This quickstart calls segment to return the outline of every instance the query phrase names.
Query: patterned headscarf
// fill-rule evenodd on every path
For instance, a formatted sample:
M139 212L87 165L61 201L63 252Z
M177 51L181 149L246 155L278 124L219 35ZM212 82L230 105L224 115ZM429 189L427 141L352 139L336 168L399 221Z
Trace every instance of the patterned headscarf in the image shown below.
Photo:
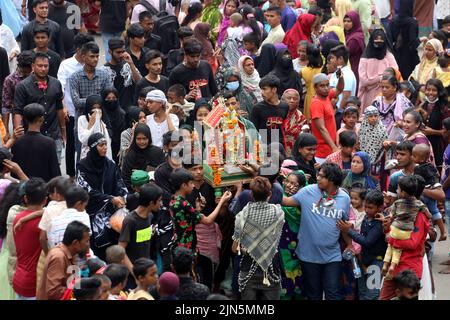
M228 38L226 39L225 39L221 46L222 53L225 61L223 66L227 68L232 67L236 68L237 67L240 56L240 54L237 42L234 39Z
M388 139L387 131L379 119L377 123L373 126L369 124L368 120L369 116L374 115L378 115L379 117L379 112L377 108L373 106L368 106L364 112L364 116L359 133L360 150L366 152L370 157L371 162L375 162L380 151L383 147L383 142Z

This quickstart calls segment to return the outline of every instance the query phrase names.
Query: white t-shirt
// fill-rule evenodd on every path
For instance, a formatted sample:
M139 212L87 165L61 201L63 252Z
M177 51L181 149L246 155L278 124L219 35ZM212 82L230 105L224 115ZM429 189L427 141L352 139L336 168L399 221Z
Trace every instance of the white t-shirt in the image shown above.
M342 73L344 78L344 87L343 91L349 91L351 92L351 96L355 96L357 88L357 83L356 78L352 70L349 66L346 66L341 68ZM330 79L330 87L335 88L336 88L338 82L338 78L336 77L336 73L333 73ZM337 104L337 106L344 107L346 106L341 106L341 103L343 94L341 93L339 96L339 100Z
M63 211L62 214L55 217L50 221L49 228L47 232L48 243L49 249L50 249L62 242L66 228L67 228L68 224L74 221L78 221L84 224L90 228L90 220L88 214L85 212L80 212L75 209L71 208Z
M151 132L152 144L158 147L162 148L163 146L163 135L170 130L168 128L167 120L164 121L160 123L157 123L154 119L154 114L150 115L146 117L147 124L149 127ZM169 115L176 130L179 126L179 121L178 117L174 114L169 114Z
M44 210L43 214L38 226L40 230L48 232L49 231L52 219L53 219L62 214L63 211L67 209L66 202L64 201L57 202L53 201L52 200Z
M227 28L227 32L228 38L238 40L242 40L243 27L241 26L237 26L239 27L229 27Z
M390 1L388 0L374 0L375 5L379 18L385 18L389 16L391 12L390 3Z

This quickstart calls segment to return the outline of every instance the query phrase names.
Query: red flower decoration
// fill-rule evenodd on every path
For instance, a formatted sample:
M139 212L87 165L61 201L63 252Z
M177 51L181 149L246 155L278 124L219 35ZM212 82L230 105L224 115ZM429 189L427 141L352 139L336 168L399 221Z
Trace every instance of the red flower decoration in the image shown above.
M48 87L47 82L45 81L41 81L43 82L38 82L38 88L43 91L46 91Z

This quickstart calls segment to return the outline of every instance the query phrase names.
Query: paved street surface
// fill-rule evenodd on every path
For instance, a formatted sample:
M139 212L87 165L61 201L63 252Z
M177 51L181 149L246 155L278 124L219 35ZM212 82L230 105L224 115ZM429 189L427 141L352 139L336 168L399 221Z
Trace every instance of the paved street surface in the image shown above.
M436 251L432 261L433 267L433 275L436 288L436 296L437 300L450 300L450 274L439 274L438 272L447 267L438 264L446 261L450 259L449 253L450 251L450 240L446 239L448 240L444 242L436 242L435 247Z

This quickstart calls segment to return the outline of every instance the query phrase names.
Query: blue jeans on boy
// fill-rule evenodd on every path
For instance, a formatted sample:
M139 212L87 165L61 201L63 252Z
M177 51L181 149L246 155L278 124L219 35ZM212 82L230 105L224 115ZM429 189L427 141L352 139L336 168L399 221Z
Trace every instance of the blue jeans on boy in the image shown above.
M367 274L363 274L362 277L358 278L358 286L359 300L378 300L380 294L381 288L381 281L382 277L381 273L383 265L383 256L381 259L373 261L367 268Z
M428 197L424 196L422 196L421 199L422 202L426 205L432 216L432 218L433 222L439 219L442 219L442 215L441 215L437 205L437 201Z
M343 296L339 293L341 270L341 262L333 262L325 264L319 264L300 261L304 281L305 293L308 300L323 300L323 293L325 293L325 300L342 300Z
M383 26L385 30L388 30L389 26L391 22L391 20L390 19L386 17L387 18L381 18L380 21Z

